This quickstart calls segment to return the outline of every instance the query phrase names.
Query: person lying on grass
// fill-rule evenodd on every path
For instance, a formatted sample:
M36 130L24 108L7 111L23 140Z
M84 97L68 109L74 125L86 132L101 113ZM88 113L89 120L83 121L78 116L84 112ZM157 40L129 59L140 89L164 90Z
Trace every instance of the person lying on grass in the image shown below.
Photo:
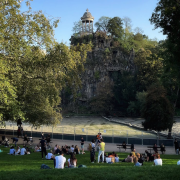
M138 162L138 157L134 157L133 162L134 160L134 166L142 166L142 164Z
M73 168L77 166L77 160L74 153L73 152L68 160L68 166L69 168Z
M160 154L156 153L157 154L153 157L155 158L154 163L155 166L162 166L162 159L160 158Z
M122 161L123 162L128 162L133 163L133 156L131 152L127 157L127 158Z

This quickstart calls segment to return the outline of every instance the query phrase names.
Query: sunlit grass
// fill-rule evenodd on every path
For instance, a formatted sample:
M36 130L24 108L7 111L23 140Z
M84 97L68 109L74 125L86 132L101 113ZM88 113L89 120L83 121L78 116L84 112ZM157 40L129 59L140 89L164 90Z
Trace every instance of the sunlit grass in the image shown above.
M87 168L81 169L83 168L58 170L53 168L53 161L49 160L41 160L41 153L33 153L29 155L19 156L8 155L9 149L1 146L0 147L4 152L0 154L0 179L18 179L18 180L22 179L26 180L27 179L58 179L65 178L69 180L74 179L104 179L102 180L109 179L144 179L148 180L157 179L179 179L180 175L179 166L177 166L177 161L179 160L180 156L174 155L160 155L163 160L163 167L156 167L152 166L153 162L145 162L143 167L134 167L134 165L130 163L121 163L123 162L111 164L101 163L96 163L92 164L90 161L90 155L88 151L84 154L76 155L78 165L83 164L87 166ZM52 168L51 170L40 170L41 164L46 164ZM121 161L122 160L127 157L128 153L119 153L118 151L118 155ZM65 156L67 160L69 156ZM97 160L97 153L96 158Z

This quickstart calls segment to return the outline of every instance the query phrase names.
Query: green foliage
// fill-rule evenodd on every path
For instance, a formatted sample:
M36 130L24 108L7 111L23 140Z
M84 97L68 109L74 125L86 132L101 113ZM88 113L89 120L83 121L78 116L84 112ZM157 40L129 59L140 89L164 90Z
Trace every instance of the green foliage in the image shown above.
M78 36L75 35L72 39L71 42L72 45L83 44L87 44L92 42L93 40L93 35L91 34L88 35Z
M83 62L85 62L87 55L87 51L91 51L91 45L85 45L85 44L74 46L69 48L62 43L59 44L54 41L54 32L53 28L57 27L58 19L48 20L41 11L32 13L29 1L27 3L29 10L24 13L20 13L20 1L8 0L9 2L0 6L0 23L1 27L0 32L0 46L1 50L0 55L0 86L1 90L0 101L0 121L12 120L16 121L16 119L20 118L25 121L32 123L34 126L38 126L42 124L50 124L54 125L58 123L61 117L60 101L61 103L60 92L64 86L71 84L74 84L74 92L80 86L81 82L78 74L84 70Z
M112 110L112 103L111 103L113 95L112 90L113 92L113 85L114 85L112 81L111 81L109 77L105 77L105 80L97 84L97 92L96 96L91 99L90 106L92 110L92 112L98 113L104 115L109 115ZM107 105L108 103L108 107Z
M108 33L108 23L111 18L104 16L103 16L100 18L99 19L95 24L96 29L97 27L97 31L100 31Z
M147 93L148 92L142 91L144 92L137 92L136 95L136 101L131 101L130 100L129 105L127 109L127 112L131 114L132 115L136 115L140 116L143 108L144 108L145 101Z
M100 75L100 72L98 71L97 70L94 74L95 79L98 80Z
M170 66L176 73L178 77L178 80L180 77L180 70L179 72L180 62L179 58L180 56L180 31L179 33L180 25L179 20L180 19L176 18L180 16L180 1L178 0L171 0L173 1L165 0L159 0L157 6L151 16L150 21L155 26L155 30L157 28L161 28L164 35L167 35L167 37L165 53L167 56L166 60Z
M159 85L160 84L157 84L153 85L148 89L145 103L142 111L142 115L145 119L145 121L141 124L143 125L145 129L152 129L158 131L166 130L172 127L173 121L173 110L172 105L169 101L166 96L166 91L163 86Z
M120 38L120 40L123 34L123 29L122 25L123 25L121 18L117 17L115 17L111 19L108 21L107 29L109 33L111 33L112 36L116 38Z
M163 67L162 58L160 58L155 50L155 49L156 48L152 49L149 48L148 50L142 49L138 49L140 50L136 53L135 62L135 63L137 67L138 72L137 73L137 77L140 82L144 88L142 89L146 89L147 86L149 86L154 83L159 81L159 79L162 73Z

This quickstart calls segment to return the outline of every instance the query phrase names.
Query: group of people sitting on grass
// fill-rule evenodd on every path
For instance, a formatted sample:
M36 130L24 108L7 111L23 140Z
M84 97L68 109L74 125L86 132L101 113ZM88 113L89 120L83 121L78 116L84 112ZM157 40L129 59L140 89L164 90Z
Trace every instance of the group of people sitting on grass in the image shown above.
M75 145L70 146L64 145L66 146L59 146L56 144L53 150L53 153L56 154L60 154L60 152L62 152L67 155L72 153L76 154L80 154L80 150L78 146L77 145L73 146Z
M10 150L8 154L13 155L24 155L32 153L31 152L29 148L24 145L21 149L20 146L17 146L15 149L13 145L12 147L11 145Z
M135 148L122 162L125 162L134 163L135 166L142 166L144 161L154 161L154 165L161 165L162 167L162 159L160 158L160 154L156 152L154 152L154 154L149 153L147 150L145 151L146 155L144 154L136 153L136 152Z
M64 168L66 165L66 158L64 156L65 152L64 154L64 151L60 150L58 154L55 154L57 149L55 151L51 150L46 156L46 159L49 160L54 160L54 168L63 169L64 169ZM75 152L72 152L67 154L70 155L70 156L67 162L68 162L68 166L67 167L71 168L75 168L77 165L77 160L75 156Z

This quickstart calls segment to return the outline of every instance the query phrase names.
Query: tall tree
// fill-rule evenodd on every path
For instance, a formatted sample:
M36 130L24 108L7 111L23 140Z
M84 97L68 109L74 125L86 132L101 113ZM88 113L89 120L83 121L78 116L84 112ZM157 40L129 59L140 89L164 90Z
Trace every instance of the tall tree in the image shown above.
M54 28L57 27L58 19L52 22L44 16L41 11L33 13L30 9L30 4L28 0L27 3L29 9L26 13L20 13L20 0L8 0L7 3L2 3L0 7L0 23L1 27L0 32L0 46L2 50L0 53L0 63L2 66L0 69L0 79L3 92L0 97L0 107L1 105L0 113L1 121L12 120L16 121L16 119L20 118L35 125L48 124L57 124L61 118L61 111L60 106L61 100L59 95L62 88L69 84L73 84L75 90L81 83L79 74L83 69L83 64L85 61L87 53L86 52L90 50L90 45L79 45L69 48L65 45L56 43L54 39Z
M110 34L111 32L111 34L113 37L121 39L121 38L123 34L123 23L121 18L119 17L115 17L111 19L108 21L107 29Z
M148 88L148 89L146 97L146 102L145 100L144 106L142 111L142 115L145 119L145 121L141 124L143 125L145 129L150 129L155 130L159 132L160 131L169 129L170 125L171 127L173 123L173 109L171 104L166 96L166 91L164 87L159 84L155 84Z
M180 0L170 0L172 1L166 0L159 0L157 6L151 16L150 21L155 27L155 29L160 28L161 28L164 35L167 35L168 40L167 47L166 51L172 55L171 59L169 59L169 63L174 70L176 70L178 77L179 80L180 78L180 70L179 72L180 66L180 59L179 61L180 53L180 30L179 32L180 26L180 21L178 17L180 17Z
M100 18L99 19L95 24L96 29L97 27L97 31L102 31L108 33L108 26L107 28L108 24L108 23L111 18L104 16L103 16Z

